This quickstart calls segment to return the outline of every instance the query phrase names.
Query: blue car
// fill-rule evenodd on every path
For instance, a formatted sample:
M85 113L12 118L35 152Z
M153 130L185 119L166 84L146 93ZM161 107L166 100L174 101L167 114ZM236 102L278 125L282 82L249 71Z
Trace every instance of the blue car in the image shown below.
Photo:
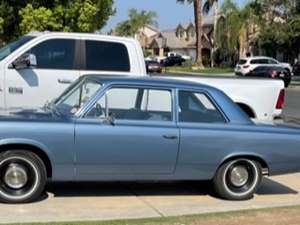
M43 192L47 181L143 181L210 180L220 197L231 200L243 200L251 198L257 189L264 175L278 175L300 171L300 129L296 127L261 125L254 124L236 104L222 92L212 87L188 82L158 78L135 78L91 75L93 76L84 76L71 85L60 97L42 109L18 111L8 116L0 116L0 201L7 203L21 203L35 201Z

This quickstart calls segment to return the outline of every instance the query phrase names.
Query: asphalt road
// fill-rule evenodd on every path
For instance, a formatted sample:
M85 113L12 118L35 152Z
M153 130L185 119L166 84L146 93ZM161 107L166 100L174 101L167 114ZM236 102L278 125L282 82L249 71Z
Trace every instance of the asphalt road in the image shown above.
M286 94L286 102L285 107L283 111L283 118L285 122L296 123L300 124L300 85L298 86L292 87L287 89Z
M235 210L254 209L283 206L300 205L300 173L291 175L268 178L264 178L263 182L258 192L252 200L239 202L233 201L224 201L214 196L209 182L156 183L88 183L50 184L47 188L47 194L39 201L31 204L17 205L10 205L0 204L0 223L48 222L69 221L102 220L159 217L194 214L213 212L222 212ZM285 121L292 123L300 123L300 86L287 89L286 105L283 115Z

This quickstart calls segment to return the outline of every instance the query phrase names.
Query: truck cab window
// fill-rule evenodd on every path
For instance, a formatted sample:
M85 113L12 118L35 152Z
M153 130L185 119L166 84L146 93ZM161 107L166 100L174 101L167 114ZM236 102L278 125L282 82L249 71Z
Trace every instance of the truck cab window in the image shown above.
M88 40L84 43L86 43L86 63L85 70L102 71L111 71L126 72L130 72L130 63L129 56L127 48L124 44L112 42L98 41L92 41Z
M39 69L61 69L70 70L74 69L75 49L75 40L67 39L50 39L52 40L47 40L40 43L28 51L27 53L31 53L35 55L37 60L37 64L36 68Z

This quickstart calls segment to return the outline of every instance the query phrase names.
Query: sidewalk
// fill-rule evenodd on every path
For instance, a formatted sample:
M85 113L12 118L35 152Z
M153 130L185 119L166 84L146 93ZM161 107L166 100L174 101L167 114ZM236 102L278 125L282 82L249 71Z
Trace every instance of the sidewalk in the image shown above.
M86 183L80 184L57 184L49 186L47 196L39 202L31 204L19 205L8 205L0 204L0 223L52 222L73 221L108 220L139 218L161 217L231 211L250 209L257 209L270 207L300 205L300 174L276 177L272 179L266 178L254 199L247 201L225 201L211 195L211 187L208 183L202 182L166 183L152 183L148 184L134 183L104 183L90 184Z

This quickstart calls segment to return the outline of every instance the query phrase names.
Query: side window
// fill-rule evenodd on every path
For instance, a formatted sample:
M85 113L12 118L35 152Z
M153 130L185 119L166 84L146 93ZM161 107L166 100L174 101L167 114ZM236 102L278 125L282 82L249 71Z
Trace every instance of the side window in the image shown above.
M263 72L269 70L269 67L266 67L261 66L257 67L253 70L256 72Z
M179 96L178 94L179 102L179 121L182 122L206 123L225 123L226 121L225 119L215 106L211 101L205 94L201 93L196 93L188 91L179 91Z
M128 51L126 46L120 43L109 42L99 41L91 41L87 40L86 42L86 70L103 71L109 71L130 72L130 63Z
M144 93L141 106L143 110L152 111L172 112L172 107L170 97L171 99L170 92L162 90L156 90L148 89L144 91Z
M278 64L278 62L272 59L270 59L268 60L269 64Z
M250 64L269 64L269 63L268 59L253 59L255 60L251 60Z
M102 85L99 83L91 80L85 79L87 80L83 80L77 85L72 89L70 91L66 92L66 94L61 96L55 103L58 108L64 112L69 114L74 114L85 104L91 100L91 99L97 92L101 87Z
M112 115L117 119L122 120L129 120L152 121L172 121L172 98L171 91L163 90L150 89L138 88L113 88L108 90L105 95L101 98L99 100L85 116L87 118L98 118L105 117L105 113L107 112Z
M40 43L28 51L28 53L31 53L35 55L37 60L37 67L35 68L42 69L62 69L71 70L75 68L74 64L75 60L75 40L67 39L50 39L52 40L47 40Z

